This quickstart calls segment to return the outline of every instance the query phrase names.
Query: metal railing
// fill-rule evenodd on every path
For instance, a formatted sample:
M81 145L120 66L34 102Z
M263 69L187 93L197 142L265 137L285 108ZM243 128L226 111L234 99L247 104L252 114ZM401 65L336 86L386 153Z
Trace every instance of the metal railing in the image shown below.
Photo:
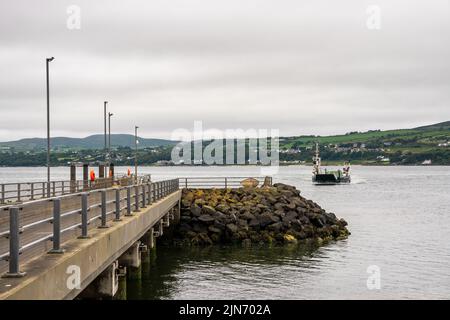
M258 181L258 186L262 186L264 184L272 185L272 177L186 177L182 178L179 178L179 183L182 188L237 188L242 187L242 181L250 178Z
M112 177L108 178L99 178L93 181L89 180L79 180L71 181L69 180L45 182L29 182L7 183L0 184L0 205L6 204L10 204L18 202L31 201L38 199L54 197L62 195L103 188L108 188L113 186L114 184L127 185L133 184L133 177ZM150 180L150 176L145 176L143 177L139 177L140 181Z
M60 196L2 208L0 212L0 264L0 272L8 271L5 276L14 277L21 276L19 258L24 262L45 252L54 253L63 253L61 243L76 237L83 239L89 237L89 230L95 227L106 228L109 221L120 221L123 213L128 216L172 193L179 189L179 179L174 179L156 182L152 182L147 178L141 178L139 183L123 187L119 186L105 189L86 191L80 193Z

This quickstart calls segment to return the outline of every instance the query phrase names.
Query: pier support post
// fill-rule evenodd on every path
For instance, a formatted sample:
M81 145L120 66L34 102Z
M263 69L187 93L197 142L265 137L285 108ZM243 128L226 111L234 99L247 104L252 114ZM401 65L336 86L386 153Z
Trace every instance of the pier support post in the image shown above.
M148 232L147 231L141 239L141 240L147 247L148 250L150 250L154 248L155 244L154 228L151 228Z
M174 206L174 222L177 223L180 221L181 213L181 200L179 200L176 206L175 208Z
M163 234L164 222L162 218L159 222L159 236L162 236Z
M127 289L126 282L127 284L126 277L126 273L123 274L119 273L119 281L118 290L115 296L114 295L114 300L127 300Z
M99 275L78 297L85 298L89 298L94 299L103 298L112 299L117 292L119 287L119 283L118 270L119 264L117 260L116 260Z
M138 241L130 247L123 255L119 257L119 264L122 266L137 268L141 265L140 246L140 241Z
M119 257L119 262L120 266L123 266L127 268L127 278L136 280L141 278L141 251L140 249L141 245L140 241L138 241L130 247L123 255Z

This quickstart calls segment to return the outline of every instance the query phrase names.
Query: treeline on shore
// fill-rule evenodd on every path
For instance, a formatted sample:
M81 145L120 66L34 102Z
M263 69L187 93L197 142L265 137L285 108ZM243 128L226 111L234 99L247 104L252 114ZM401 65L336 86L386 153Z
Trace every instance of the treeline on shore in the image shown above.
M343 162L348 161L359 164L373 165L380 164L405 165L419 165L429 159L433 165L450 165L450 150L446 149L428 151L427 152L415 153L405 153L399 152L383 155L389 158L389 163L380 162L378 158L381 153L371 152L353 152L344 154L327 151L322 151L321 156L324 162ZM46 157L46 152L41 151L39 152L6 152L0 153L0 166L45 166L47 162ZM55 152L51 153L50 161L52 166L61 166L68 165L69 162L85 162L103 161L105 156L103 150L81 150L83 151ZM159 161L171 161L171 148L161 148L156 151L143 150L139 150L138 157L140 165L151 165L155 164ZM300 153L280 153L279 157L281 162L299 162L310 163L313 153L311 152L304 152ZM134 153L130 150L115 151L113 155L114 163L120 166L134 165Z

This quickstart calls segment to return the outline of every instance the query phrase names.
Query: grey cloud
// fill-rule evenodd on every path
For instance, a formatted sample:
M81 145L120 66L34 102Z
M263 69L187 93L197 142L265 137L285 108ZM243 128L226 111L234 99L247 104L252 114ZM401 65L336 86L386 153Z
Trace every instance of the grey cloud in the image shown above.
M17 1L0 3L0 141L30 136L45 136L45 56L56 56L51 65L52 134L57 135L81 136L102 131L102 101L109 100L111 109L116 115L113 120L113 130L129 132L139 122L143 136L168 138L174 128L191 128L194 120L203 120L206 127L225 128L279 128L283 135L306 134L329 134L356 130L405 127L448 120L450 116L450 43L449 0L440 0L429 3L418 1L375 1L382 9L382 29L370 32L365 26L366 8L373 1L271 1L267 0L221 1L217 0L163 1ZM82 30L67 30L66 25L66 8L73 4L81 6ZM20 118L21 127L15 125Z

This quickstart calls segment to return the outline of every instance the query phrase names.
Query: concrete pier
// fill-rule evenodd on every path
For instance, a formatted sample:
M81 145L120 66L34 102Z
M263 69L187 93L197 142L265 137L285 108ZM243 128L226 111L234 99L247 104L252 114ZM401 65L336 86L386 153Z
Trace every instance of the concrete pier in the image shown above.
M29 262L21 263L20 270L26 272L26 276L21 278L0 278L0 300L5 299L73 299L83 292L83 296L90 297L94 296L111 298L117 293L119 286L119 267L126 266L128 274L139 269L141 262L141 250L155 247L155 228L162 235L164 226L164 219L173 208L178 205L181 198L181 190L175 188L169 192L165 192L161 198L144 208L139 202L140 209L132 215L122 215L120 221L109 220L109 228L89 228L89 238L72 238L61 243L61 247L65 252L61 254L43 254ZM141 243L140 239L148 239Z

